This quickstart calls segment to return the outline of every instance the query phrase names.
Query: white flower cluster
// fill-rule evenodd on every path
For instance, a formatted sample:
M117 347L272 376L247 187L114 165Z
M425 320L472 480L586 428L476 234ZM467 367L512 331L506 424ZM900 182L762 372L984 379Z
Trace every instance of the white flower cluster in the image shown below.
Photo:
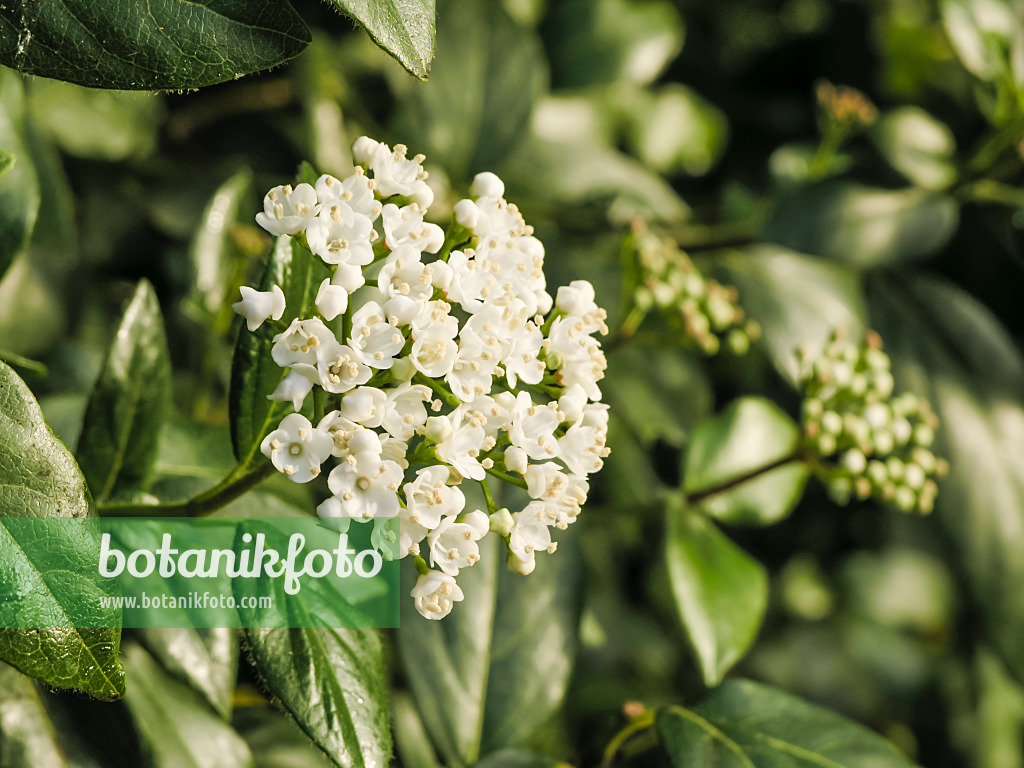
M448 233L424 219L432 197L420 155L408 159L405 146L390 147L363 136L354 144L355 173L342 180L324 174L315 183L276 187L267 194L258 223L274 235L297 237L333 271L319 288L313 313L294 319L274 337L273 360L287 371L271 399L291 401L296 410L262 441L262 450L279 470L300 484L316 478L330 461L328 487L333 495L317 507L319 516L339 519L337 524L372 521L374 546L414 558L420 576L411 596L423 617L442 619L463 596L454 577L480 559L480 539L492 532L504 539L510 570L531 573L538 551L554 552L551 529L564 529L576 519L588 494L588 475L603 467L608 418L599 387L607 362L594 333L607 333L606 312L597 306L592 285L578 280L549 295L543 274L544 248L515 206L504 201L504 185L496 175L482 172L471 184L473 198L458 202ZM234 305L253 331L266 321L283 327L284 296L278 286L265 293L242 287L242 301ZM489 475L526 489L532 501L518 512L497 508L486 482ZM464 482L481 482L488 510L467 509ZM301 413L311 391L322 406L311 420Z
M804 356L802 360L803 424L806 447L813 458L813 465L837 503L845 504L855 497L861 499L873 498L904 511L926 514L932 510L938 490L935 478L946 474L949 464L930 451L939 421L927 401L910 393L893 395L894 384L890 360L877 333L868 333L865 344L858 345L836 332L819 357Z

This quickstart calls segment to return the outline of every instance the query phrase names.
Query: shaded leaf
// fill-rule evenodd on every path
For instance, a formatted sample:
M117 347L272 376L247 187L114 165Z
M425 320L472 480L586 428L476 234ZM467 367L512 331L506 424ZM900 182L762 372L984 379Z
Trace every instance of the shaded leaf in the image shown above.
M502 750L489 755L482 760L474 764L474 768L568 768L567 764L535 753L522 750Z
M146 13L140 13L135 3L124 0L65 0L59 3L18 2L0 6L0 63L22 72L92 87L137 90L198 88L274 67L298 55L310 41L309 30L287 0L154 0L146 4Z
M236 683L239 652L239 637L235 630L224 628L198 629L190 628L145 628L135 630L135 634L167 672L177 679L186 683L201 694L217 714L226 719L230 716L232 699Z
M314 746L300 728L287 716L266 706L239 706L234 709L233 725L247 742L254 758L254 768L324 768L329 764L321 751Z
M16 155L10 151L4 150L0 150L0 179L2 179L13 167L16 160Z
M119 493L147 489L151 479L164 419L170 406L171 392L170 361L159 303L152 286L145 280L140 282L126 310L88 403L76 454L96 501L101 504Z
M377 45L397 59L410 73L425 80L430 73L435 50L435 0L329 0L339 11L356 20L366 31Z
M222 310L233 275L232 262L235 252L231 231L232 226L253 213L249 210L252 187L252 174L247 170L234 174L218 188L208 203L190 244L190 256L195 273L194 296L198 304L208 313L215 315Z
M5 273L15 259L27 245L35 224L40 204L39 182L25 143L25 101L22 80L16 73L4 69L0 74L0 147L17 157L18 161L10 165L0 180L0 278Z
M67 764L57 743L55 730L30 679L7 665L0 664L0 738L0 764L8 768L64 768Z
M409 694L400 692L392 693L392 713L396 752L403 766L410 768L441 768L421 719Z
M1010 50L1018 50L1024 40L1024 26L1020 19L1021 4L1004 0L940 0L939 6L944 27L955 52L967 70L981 79L988 81L995 80L1007 73ZM1018 75L1017 84L1022 84Z
M940 190L948 187L955 181L957 173L954 163L956 143L951 131L946 125L918 107L908 106L893 110L882 117L869 134L886 160L909 180L918 186L931 190Z
M717 685L729 669L743 656L754 640L761 625L767 604L768 582L764 568L735 544L710 521L698 512L687 507L681 498L673 497L666 506L666 557L672 590L683 626L705 682L709 686Z

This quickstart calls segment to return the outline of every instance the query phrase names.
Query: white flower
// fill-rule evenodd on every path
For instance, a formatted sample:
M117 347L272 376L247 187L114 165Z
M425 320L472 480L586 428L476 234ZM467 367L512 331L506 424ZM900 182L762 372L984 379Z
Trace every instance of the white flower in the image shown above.
M503 198L505 189L503 181L495 174L491 172L481 172L476 175L470 187L470 194L476 197L480 197Z
M354 211L374 220L379 216L383 204L375 198L373 190L374 185L365 174L362 168L357 167L354 173L342 181L328 174L321 175L315 185L318 198L322 204L334 200L339 200L348 204Z
M315 427L301 414L293 413L284 418L277 429L266 436L261 444L261 450L272 462L275 467L295 482L300 483L308 482L319 475L321 465L331 453L333 446L333 440L327 432Z
M382 219L385 236L385 242L393 251L404 246L411 248L418 252L436 253L444 243L444 232L439 226L423 222L423 213L414 202L413 204L400 208L393 204L385 205L382 210Z
M577 423L568 429L565 435L558 439L559 457L574 474L586 475L599 471L603 465L603 458L606 454L605 444L606 434L600 429L593 426L586 426L581 423Z
M458 346L444 326L435 326L413 335L415 339L410 354L410 358L415 368L430 378L443 378L453 369L458 351Z
M509 437L512 444L523 449L531 459L538 461L558 457L558 447L554 434L560 423L556 403L538 406L533 404L529 394L525 392L518 392L512 416L512 425L509 431Z
M596 305L595 298L595 292L591 282L584 280L574 280L569 285L559 288L555 302L558 309L566 315L577 318L580 324L580 330L588 334L598 331L604 334L608 334L608 329L605 323L607 312Z
M365 137L360 137L353 146L354 161L362 165L368 165L373 172L377 193L383 198L395 195L405 195L424 208L429 207L433 199L433 193L426 184L427 173L422 169L421 163L425 159L423 155L417 155L411 160L406 158L407 149L404 145L396 144L393 153L387 145Z
M286 307L284 294L279 285L274 285L271 291L261 292L247 286L240 286L241 301L233 304L232 309L246 319L249 332L257 330L268 317L278 321L282 316Z
M344 393L367 382L372 374L372 370L362 362L352 349L332 339L317 347L317 366L319 374L319 384L327 391L333 393Z
M533 501L524 510L513 514L514 526L510 534L509 549L521 560L531 563L534 559L534 555L537 550L548 550L552 545L548 516L545 503L540 501Z
M479 481L486 477L486 472L478 459L487 438L479 419L470 418L464 419L462 413L457 410L452 414L451 424L452 432L446 439L438 443L435 450L438 457L448 464L464 477ZM431 420L428 419L428 428Z
M474 202L468 199L464 199L457 202L454 207L454 217L456 222L461 226L472 231L475 228L480 214L479 210Z
M404 440L410 439L419 427L424 425L428 417L425 405L431 398L430 388L422 385L405 382L386 391L387 397L381 422L385 430L394 437Z
M333 284L330 278L325 278L321 284L315 300L315 305L320 314L328 321L332 320L344 313L348 305L349 292L342 286Z
M342 287L347 293L351 294L365 284L365 278L361 269L358 265L350 264L339 264L335 266L334 272L330 280L332 285Z
M291 401L296 411L300 410L305 398L315 384L320 383L320 375L314 366L303 363L295 363L291 368L268 399L278 401Z
M477 340L460 343L451 371L445 377L454 394L467 403L479 396L485 396L490 393L498 363L498 358L494 351Z
M375 435L371 430L367 430L354 422L341 416L340 411L335 410L325 415L318 425L318 429L325 431L332 437L334 444L332 455L339 457L347 456L350 452L349 447L349 442L360 429ZM365 445L360 446L365 450Z
M382 294L389 299L396 296L407 296L414 300L429 300L434 290L432 283L433 265L426 265L421 262L421 252L410 246L403 245L394 250L382 267L378 277L378 287Z
M427 619L442 619L450 613L454 602L463 601L464 595L452 576L436 571L430 571L429 573L420 575L409 595L414 598L417 611Z
M352 347L366 365L378 369L390 369L394 363L394 357L402 348L406 341L404 335L393 325L388 322L381 306L376 301L369 301L357 310L352 317L352 333L350 341Z
M286 367L300 363L315 365L317 361L317 348L324 343L336 340L333 334L318 317L304 320L295 319L285 331L275 336L272 357L279 366Z
M443 517L454 517L461 513L465 505L465 497L460 489L446 484L450 475L448 468L441 466L431 466L419 470L414 481L405 485L403 490L407 501L407 506L399 512L401 523L400 551L403 557L407 554L419 554L419 544L431 530L439 525Z
M567 490L569 485L567 476L563 473L558 465L553 462L546 462L538 464L531 464L523 474L527 484L527 491L531 498L551 502L557 501Z
M373 261L372 235L373 231L372 223L369 217L356 212L346 203L339 199L325 204L319 215L306 229L307 242L313 253L319 256L328 264L366 265Z
M264 199L264 212L257 214L256 220L259 225L275 236L296 234L304 230L317 212L317 196L313 187L308 184L299 184L293 189L290 185L278 186L269 191Z
M588 400L586 393L580 385L574 384L564 390L558 401L558 406L563 415L563 420L570 425L574 424L582 418L584 408L587 404Z
M370 450L356 453L351 453L328 475L328 485L334 496L328 499L317 508L317 514L323 517L394 517L400 509L397 491L402 479L402 471L397 463L374 456Z
M522 448L512 445L507 448L504 455L505 466L509 471L524 475L528 468L528 458L526 453Z
M489 532L489 519L485 513L478 510L469 513L463 517L461 522L457 522L455 517L444 517L433 531L427 534L427 539L430 549L430 562L449 575L456 576L461 568L472 566L480 559L478 541Z
M341 416L371 429L381 426L387 408L387 395L382 390L372 387L361 386L345 395L342 401Z

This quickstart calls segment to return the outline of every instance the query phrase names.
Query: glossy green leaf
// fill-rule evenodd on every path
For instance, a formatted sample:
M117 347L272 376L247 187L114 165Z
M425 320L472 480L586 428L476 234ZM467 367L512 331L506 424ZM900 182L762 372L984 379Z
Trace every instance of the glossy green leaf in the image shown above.
M950 461L950 475L940 483L934 516L957 556L973 597L980 607L984 626L1011 673L1024 681L1024 651L1019 640L1024 632L1024 603L1018 597L1024 589L1024 436L1024 359L1015 343L989 312L961 290L935 279L916 277L872 282L869 293L873 323L882 336L892 360L897 387L909 389L929 399L941 420L934 451Z
M495 169L524 134L534 105L546 82L545 58L535 35L516 24L496 2L463 3L456 0L448 0L439 5L438 50L429 82L416 87L405 107L396 117L395 133L409 136L410 149L427 153L429 160L442 166L454 183L465 184L478 172Z
M421 717L445 765L467 766L489 750L522 744L555 712L564 695L575 652L579 605L579 563L568 536L562 534L558 557L538 556L536 570L527 579L507 573L494 536L481 542L481 562L459 573L458 581L465 597L443 621L430 621L417 614L411 600L402 601L402 627L398 635L398 647ZM403 568L403 595L412 588L416 574Z
M700 511L726 523L762 525L775 523L787 516L801 499L809 473L808 465L795 458L800 442L800 431L792 419L773 403L762 398L746 397L735 401L718 414L698 426L694 431L684 461L683 488Z
M145 628L135 630L135 634L166 671L176 678L188 684L202 695L215 712L226 720L230 715L239 659L239 637L235 630L223 628L207 629L181 628Z
M622 0L574 0L555 4L544 28L545 37L548 41L556 83L559 87L572 88L611 84L620 81L642 84L653 82L683 47L683 23L672 3L661 0L639 3Z
M328 0L338 10L356 20L366 31L374 42L394 57L412 74L424 80L430 75L435 48L435 0Z
M198 88L274 67L298 55L310 41L309 30L287 0L155 0L146 4L145 13L129 0L66 0L60 3L11 3L0 7L0 63L25 73L57 79L91 87L142 90Z
M931 190L947 189L955 181L957 174L955 163L956 141L949 127L918 107L908 106L893 110L882 117L869 134L885 159L898 171L910 181L920 187Z
M820 351L835 329L843 328L853 337L860 335L865 325L866 310L859 278L850 269L772 246L758 246L745 251L722 254L707 263L708 271L724 283L735 286L739 292L739 301L749 317L756 318L763 330L760 345L765 349L776 368L786 379L795 384L799 374L797 351L803 347L812 352Z
M782 199L762 232L763 239L794 250L837 260L861 268L884 266L918 260L935 254L947 244L959 226L959 205L952 198L921 189L888 190L872 188L849 182L837 181L802 188Z
M88 403L76 454L96 501L101 504L121 492L146 490L151 479L164 420L170 407L171 393L170 361L159 303L152 286L146 281L141 281L124 315Z
M285 372L271 357L273 338L278 332L266 323L253 333L240 324L232 365L229 399L232 442L236 458L242 463L252 462L262 440L292 408L291 404L267 399L284 377ZM301 315L306 307L312 307L322 277L329 276L322 264L297 242L285 235L277 239L260 282L259 291L270 291L273 285L280 285L286 297L286 309L281 321L287 323Z
M0 506L7 517L86 517L94 514L88 487L71 454L46 425L37 402L25 384L5 365L0 363L0 489ZM77 689L101 699L117 699L125 694L124 672L119 659L120 629L75 629L70 625L66 628L39 630L0 629L0 659L54 687ZM0 527L0 589L9 595L12 582L23 586L26 576L41 583L32 593L34 600L50 601L53 605L31 606L58 615L65 611L45 585L46 576L36 571L22 549ZM85 557L90 550L69 536L67 540L54 544L67 548L69 557ZM112 627L119 623L119 615L110 615Z
M198 693L169 676L150 655L138 645L132 644L125 647L125 659L131 682L131 688L125 701L134 718L154 768L252 768L254 761L248 746L238 734L205 706Z
M839 715L772 688L744 680L733 680L723 684L692 708L664 707L656 712L656 727L658 736L674 768L713 764L725 768L776 768L780 766L826 766L834 768L910 768L913 764L890 743L866 728Z
M569 768L568 764L535 753L522 750L502 750L487 756L482 760L474 764L473 768Z
M313 742L340 768L379 768L386 765L391 753L391 737L380 640L376 630L302 629L248 629L246 633L248 650L263 683Z
M712 522L695 510L688 508L680 497L674 497L666 507L666 555L672 590L683 626L704 680L708 686L717 685L729 669L744 655L758 633L767 606L768 580L764 567L735 544Z
M57 742L55 730L42 704L39 694L31 680L7 665L0 664L0 764L8 768L65 768L67 764Z
M25 130L26 110L22 79L14 72L2 70L0 74L0 147L18 158L0 179L0 278L7 271L11 264L27 245L35 224L40 204L39 182L25 143Z
M198 305L207 313L215 315L223 309L234 273L233 262L236 252L232 237L231 228L243 219L249 221L252 214L250 202L252 191L252 174L247 170L235 174L220 186L208 203L190 244L190 255L195 275L193 294ZM235 292L230 298L237 301Z

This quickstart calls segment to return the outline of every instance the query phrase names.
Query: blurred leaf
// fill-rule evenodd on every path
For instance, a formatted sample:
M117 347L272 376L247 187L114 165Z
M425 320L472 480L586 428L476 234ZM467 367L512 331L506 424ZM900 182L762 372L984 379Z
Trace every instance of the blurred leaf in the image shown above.
M315 744L340 768L383 768L391 753L388 705L379 635L373 630L308 629L247 629L246 633L248 650L263 683Z
M2 277L16 257L21 253L28 243L34 227L40 203L39 182L25 143L25 106L24 91L21 77L15 73L7 70L0 70L0 147L19 158L0 179L0 277Z
M0 281L0 348L30 357L44 353L63 336L67 319L64 303L36 266L33 260L26 255L18 258Z
M954 183L957 175L955 164L956 141L949 127L918 107L908 106L893 110L885 115L874 125L869 133L884 158L898 171L910 181L920 187L930 190L944 190Z
M1012 675L1024 681L1024 648L1019 641L1024 632L1024 602L1018 598L1024 590L1024 440L1024 361L1018 348L988 311L963 291L939 280L916 277L872 281L869 292L873 323L886 342L898 388L906 388L930 400L940 419L934 451L950 461L950 475L941 483L936 505L936 520L955 550L975 601L981 606L985 626Z
M67 764L57 743L55 730L30 679L7 665L0 664L0 764L6 768L65 768Z
M686 507L681 497L673 497L667 505L666 557L672 589L683 626L707 686L717 685L732 666L744 655L758 633L767 606L768 582L764 568L735 544L711 522L698 512Z
M683 43L683 23L672 3L661 0L630 2L626 0L572 0L554 4L543 29L548 46L556 85L561 88L577 88L600 85L609 85L623 80L642 85L653 82L679 53Z
M627 140L631 150L647 165L664 174L683 172L691 176L700 176L708 173L724 151L728 134L728 123L723 112L690 89L678 84L671 83L652 93L641 92L635 100L628 100L625 112L627 123Z
M527 127L534 104L546 82L545 57L536 36L513 21L495 1L469 3L442 0L439 11L438 50L429 82L417 86L396 116L395 133L418 137L411 149L424 151L431 162L441 165L455 184L465 184L477 172L494 169L519 142Z
M1024 42L1024 25L1021 21L1021 4L1015 0L940 0L939 5L944 26L955 51L965 68L982 80L990 81L1009 74L1009 60L1011 50L1019 59L1019 48ZM1018 86L1024 83L1024 73L1015 68L1013 79Z
M840 151L835 154L827 168L823 169L816 167L815 163L819 150L818 145L810 142L791 142L777 147L769 157L769 167L774 182L782 191L801 187L814 181L839 175L850 169L855 161L850 154Z
M237 673L239 649L239 637L235 630L223 628L207 629L188 628L147 628L135 630L135 634L164 669L175 678L188 684L202 695L217 714L226 719L230 718L232 697L234 692Z
M569 768L565 763L531 752L523 750L502 750L489 755L482 760L473 764L473 768Z
M253 768L325 768L328 764L322 752L314 746L292 719L268 707L250 706L239 707L234 710L233 725L247 742L255 760Z
M37 402L25 384L4 364L0 363L0 465L0 496L5 517L85 517L95 515L86 483L71 454L46 425ZM125 692L124 671L118 658L121 629L77 629L69 627L39 630L0 629L0 658L25 673L56 687L76 689L105 700L120 698ZM4 563L4 579L23 579L34 573L44 584L31 594L52 604L48 609L54 616L66 612L45 584L45 576L36 572L24 551L6 534L1 545L0 562ZM77 531L68 530L67 540L53 543L67 549L70 557L85 557L89 543L71 538ZM13 598L9 584L4 587L9 600ZM111 623L120 621L111 616Z
M1008 675L996 657L983 649L979 652L975 661L975 673L979 690L978 713L978 732L975 742L974 764L979 768L998 768L1024 764L1024 692Z
M706 374L693 357L674 350L628 345L611 352L607 377L602 385L617 414L626 422L645 447L649 448L660 439L676 447L684 445L692 428L709 415L712 408L712 393Z
M831 333L838 328L845 329L854 339L862 333L866 311L859 278L849 269L817 259L770 246L756 246L745 251L717 254L713 261L701 261L699 266L714 274L717 279L738 289L740 306L764 328L761 342L776 368L791 383L795 384L799 375L797 351L804 347L813 353L821 350Z
M28 104L34 127L55 141L65 153L78 157L113 162L146 155L156 144L161 102L156 94L96 90L48 79L34 79L28 93Z
M121 492L148 489L159 446L160 435L171 400L170 361L159 303L152 286L145 280L140 282L123 316L116 336L89 400L76 453L97 503L101 504Z
M0 63L22 72L92 87L132 90L162 90L196 88L233 79L282 64L298 55L311 39L308 28L286 0L193 0L185 4L176 0L151 0L143 13L116 0L66 0L61 3L12 3L0 7Z
M402 692L393 692L391 707L395 739L396 753L404 768L441 768L427 733L410 695Z
M220 186L208 203L190 244L190 256L195 272L194 295L197 303L208 313L215 315L223 309L233 275L232 262L236 252L231 231L232 227L244 218L248 222L251 215L252 174L246 170L235 174Z
M379 46L393 56L412 74L425 80L430 73L435 50L435 0L328 0L340 12L356 20Z
M125 648L125 658L132 685L125 701L141 733L151 764L154 768L248 768L254 765L253 756L245 743L235 731L207 708L196 692L169 676L160 667L139 645L131 644Z
M244 324L239 324L239 334L233 357L229 398L232 440L235 456L242 465L252 461L264 436L276 427L278 420L292 407L289 403L267 400L286 373L271 357L273 338L278 333L266 322L256 331L250 333ZM318 259L287 235L278 238L258 287L262 291L270 291L273 285L280 285L286 297L286 308L281 322L287 323L301 315L307 306L312 306L320 283L319 273L329 276Z
M721 412L698 426L693 433L684 462L683 487L697 509L725 523L760 525L774 524L789 515L800 500L809 474L807 465L796 457L800 442L800 432L793 420L773 403L762 398L746 397L733 402ZM767 467L775 467L767 472L760 472Z
M837 181L801 188L782 199L760 235L766 240L802 252L842 261L859 268L885 266L919 259L933 255L942 249L954 234L959 224L959 207L953 199L920 189L888 190L871 188L849 182Z
M652 504L665 489L665 485L659 478L652 465L649 453L612 409L609 420L609 432L608 445L612 447L611 454L605 461L603 471L593 478L595 484L607 489L612 499L614 507L627 510L641 508Z
M16 155L10 151L0 150L0 179L2 179L13 167L16 161Z
M402 627L398 635L398 649L423 722L446 766L465 766L476 760L482 751L523 744L556 710L564 696L575 653L579 609L580 565L577 553L559 550L558 557L538 556L535 572L528 579L510 574L501 565L497 546L491 538L481 543L481 562L459 573L458 582L466 597L444 621L430 621L418 615L411 600L402 600ZM403 596L412 588L415 572L403 568ZM559 538L562 550L569 549L571 539L566 534Z
M731 680L712 692L693 708L663 707L657 711L656 729L673 767L713 764L727 768L767 768L785 765L814 765L835 768L907 768L914 765L891 744L867 729L833 712L814 706L780 691L745 680Z

